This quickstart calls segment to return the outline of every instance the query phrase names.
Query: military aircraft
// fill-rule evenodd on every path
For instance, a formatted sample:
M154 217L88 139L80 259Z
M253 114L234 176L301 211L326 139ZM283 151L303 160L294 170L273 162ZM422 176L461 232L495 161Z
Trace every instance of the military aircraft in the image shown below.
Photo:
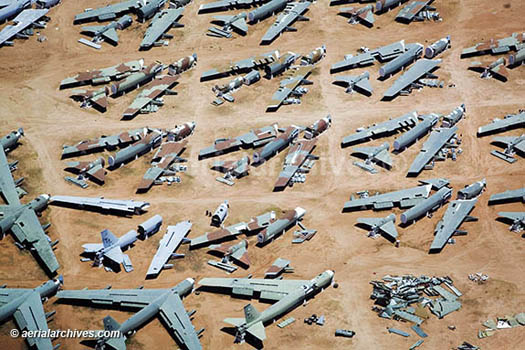
M441 161L446 159L450 153L452 158L454 161L457 153L455 150L459 145L460 142L456 134L458 130L458 126L454 126L451 128L438 128L433 130L427 140L423 145L421 150L412 163L407 174L408 177L415 177L419 175L423 169L432 169L435 161Z
M143 213L149 208L149 203L140 201L128 200L118 200L101 197L89 197L69 196L55 195L50 198L50 204L85 210L95 210L107 213L111 213L123 215L138 215Z
M18 130L14 131L12 131L8 134L0 138L0 144L6 153L8 153L12 150L18 146L20 138L24 136L24 132L23 128L19 128Z
M488 205L489 204L490 205L509 202L520 201L524 203L525 203L525 187L519 189L513 190L503 191L505 192L495 194L490 197Z
M393 242L397 241L398 233L395 226L395 214L391 214L384 218L357 218L357 225L365 227L370 230L368 236L373 238L378 235L382 235L388 240Z
M436 125L440 118L437 114L431 114L427 115L424 115L417 117L422 120L411 129L407 131L394 140L394 149L399 152L405 149L428 133Z
M281 273L290 273L294 272L294 270L290 265L290 261L282 258L277 258L272 264L265 272L265 278L274 278L278 277Z
M185 255L174 253L181 243L190 243L189 239L185 238L188 233L191 229L192 225L191 221L184 221L172 226L168 226L166 233L160 241L157 251L151 262L147 272L147 278L156 278L162 270L170 268L174 266L166 263L171 259L181 257Z
M434 234L435 236L430 248L430 253L439 253L454 235L466 235L466 232L458 230L459 226L464 222L476 221L478 219L469 215L473 209L477 201L477 197L472 199L462 200L459 199L451 201L448 206L443 218L437 224Z
M370 49L366 47L362 47L359 51L357 55L348 54L344 56L344 60L333 64L330 71L331 74L359 67L370 65L377 61L382 62L394 59L406 51L404 40L374 49Z
M426 76L431 77L436 77L432 73L442 61L441 59L434 60L422 59L417 61L414 65L403 73L385 93L383 99L388 100L394 99L399 94L407 94L411 92L413 88L418 88L423 86L417 84L418 81Z
M78 161L68 162L65 170L79 175L78 180L85 182L83 178L89 178L93 181L99 184L104 184L105 180L105 176L107 172L104 168L105 162L103 157L100 157L95 160L91 162L83 161Z
M222 105L226 101L233 103L235 100L232 93L236 91L242 87L244 83L244 77L240 76L230 81L228 84L222 85L216 85L211 89L215 94L217 98L212 102L212 105L217 106ZM254 71L255 72L258 74L258 72Z
M238 61L223 65L220 67L209 70L202 73L200 80L201 82L215 79L225 77L231 75L235 75L249 72L255 69L257 70L262 69L268 65L272 63L277 61L281 57L278 50L240 60Z
M388 151L389 149L389 144L386 142L380 146L374 147L357 147L352 150L352 155L354 155L361 158L365 157L365 162L355 161L353 164L360 168L373 174L377 173L377 170L373 167L373 163L385 168L385 169L390 170L392 166L392 160Z
M331 115L327 115L326 117L320 119L315 122L310 126L305 129L305 131L304 135L305 139L312 139L319 136L321 134L327 130L331 127L331 121L332 123Z
M500 39L491 39L488 41L476 44L475 46L467 48L462 51L461 58L469 57L475 55L496 54L505 53L511 51L518 51L523 43L525 43L525 33L519 33L517 32L508 37Z
M297 138L302 128L297 126L293 125L285 129L278 129L282 133L279 135L264 146L260 152L254 152L252 165L260 165L286 148Z
M168 330L175 338L178 344L183 346L189 350L202 350L199 337L203 330L195 331L190 318L194 311L186 313L181 298L191 293L194 283L193 279L189 278L169 289L133 289L113 290L109 289L95 290L64 290L57 293L57 298L63 303L87 304L96 307L130 308L139 310L121 325L110 316L104 317L104 329L112 331L119 331L122 336L118 338L97 338L97 347L104 346L116 350L126 350L126 339L157 315Z
M328 270L309 280L269 280L265 279L227 278L205 278L199 281L200 288L204 290L209 289L218 289L225 290L235 296L239 296L252 297L257 293L260 299L272 300L277 302L260 313L249 303L244 309L245 318L228 318L223 321L236 327L236 333L235 342L241 342L245 340L245 336L248 334L254 337L260 342L266 340L266 335L264 325L270 323L282 315L290 311L307 300L314 296L325 288L331 285L334 275L334 271Z
M145 32L144 37L140 45L140 50L147 50L154 46L168 45L166 41L158 41L162 38L172 38L171 34L166 34L166 31L173 27L179 28L185 26L177 22L182 15L184 7L174 8L165 9L155 14L148 27Z
M368 27L372 27L375 22L374 13L374 5L371 4L361 8L349 7L341 8L337 15L349 18L347 23L354 24L360 23Z
M113 45L118 45L119 39L117 32L117 29L122 30L128 27L132 24L133 20L129 15L125 15L118 20L117 21L113 21L105 25L95 26L85 26L81 28L81 32L88 35L92 36L92 40L87 40L84 38L79 39L78 42L79 42L93 48L98 49L102 47L100 43L105 41Z
M95 9L87 9L83 12L75 16L74 23L86 22L91 21L101 21L112 20L116 19L118 15L133 11L137 9L143 3L139 0L125 0L125 1L118 3Z
M217 252L223 255L222 263L229 263L230 259L234 260L246 267L250 267L250 260L247 252L248 242L247 240L243 240L238 243L234 244L227 244L209 245L209 252Z
M398 71L404 68L421 57L424 47L422 44L416 43L405 44L405 52L396 57L379 68L379 75L381 79L386 79L394 74Z
M238 160L223 160L214 162L214 163L211 169L214 170L219 171L225 174L223 177L217 177L216 181L232 186L234 185L233 178L238 179L249 174L250 159L249 156L245 156Z
M142 70L144 66L144 59L139 59L119 64L109 67L79 73L75 76L69 77L61 81L60 89L63 89L83 85L95 85L108 83L112 80L120 80L135 72Z
M11 46L15 43L9 39L18 38L22 38L27 39L29 35L33 35L34 31L31 27L41 28L45 28L45 23L50 20L45 16L49 10L47 9L27 9L18 14L13 20L14 24L5 26L0 32L0 46ZM1 12L4 9L0 9Z
M481 73L480 77L484 79L488 79L494 77L494 78L504 82L508 81L508 72L505 66L506 62L505 58L500 58L489 65L485 65L481 62L476 61L471 63L468 69Z
M345 93L352 93L355 91L359 92L369 97L373 93L373 89L370 84L369 77L369 72L364 72L363 74L356 76L344 75L336 77L336 80L332 83L346 88Z
M346 202L343 209L343 212L368 209L381 210L393 208L396 204L401 208L407 208L415 206L421 201L428 197L432 186L429 184L419 186L380 194L380 193L370 196L368 191L359 192L360 198L356 198L352 195L349 201Z
M282 171L281 171L275 184L274 185L274 191L283 191L288 186L292 187L294 183L301 182L301 183L305 181L305 175L313 165L314 160L318 159L318 157L313 155L312 154L317 142L317 138L313 138L309 140L303 139L296 142L290 147L288 153L285 158Z
M260 45L269 45L280 35L285 31L297 31L297 29L290 26L296 21L309 21L309 19L303 15L308 9L312 2L311 0L302 0L294 2L288 2L288 0L272 0L267 5L270 5L272 2L277 3L284 3L285 7L282 13L278 15L276 21L274 22L263 36ZM264 16L271 13L275 13L275 10L270 6L265 12ZM258 9L262 9L265 5L263 5Z
M519 233L525 229L525 212L500 212L498 213L499 217L498 220L505 222L510 222L511 226L509 227L510 231Z
M137 240L137 232L134 230L130 230L129 232L118 238L109 230L106 229L101 232L102 243L89 243L82 246L84 249L83 255L88 255L93 256L93 266L101 266L109 261L109 265L122 265L125 271L130 272L134 270L130 259L128 255L123 253L123 251L132 246ZM107 269L114 271L111 266L107 266Z
M512 114L506 115L503 119L495 118L490 124L479 127L477 132L477 136L480 137L485 136L489 134L501 132L505 130L508 130L525 126L525 110L516 114Z
M7 1L0 3L0 23L2 23L10 18L14 17L20 13L25 9L31 7L34 1L35 0L10 0L12 1Z
M408 226L409 225L419 218L425 215L430 217L434 211L443 206L451 198L452 194L452 189L445 187L441 187L438 191L431 196L417 204L400 215L401 224Z
M24 249L29 249L36 256L38 261L42 263L47 273L54 276L58 269L59 265L52 248L58 243L58 240L52 242L50 238L46 235L45 231L49 225L41 225L37 217L46 207L50 196L46 194L43 194L26 204L21 204L14 180L13 180L3 147L0 147L0 191L8 205L0 205L0 234L2 238L9 230L16 241L16 245Z
M108 164L110 168L115 169L122 166L127 163L136 159L140 156L152 150L160 145L162 141L163 133L162 131L155 129L150 130L144 130L144 136L139 140L127 147L116 152L114 156L108 156Z
M146 192L155 184L159 183L158 180L161 176L175 175L177 172L177 168L173 167L173 163L187 161L180 156L186 148L188 141L184 140L180 142L173 142L173 141L162 143L159 149L155 154L151 161L152 166L147 170L137 188L137 192Z
M63 278L60 274L57 279L50 280L33 289L25 288L5 288L5 286L0 289L0 324L12 317L21 331L38 332L47 332L49 329L47 323L48 319L54 315L55 311L45 313L42 305L44 301L56 294L63 284ZM46 350L57 349L60 345L53 346L51 338L39 337L27 337L26 340L30 348L35 348L39 350Z
M262 146L266 144L275 138L277 133L277 124L272 125L256 129L252 129L248 132L239 136L232 138L220 138L215 140L214 145L205 148L199 151L199 160L235 151L241 148L245 149L248 148L254 148Z
M412 1L403 8L398 14L395 19L400 22L405 23L409 23L415 20L416 21L432 20L436 21L441 20L441 18L435 7L431 6L434 0L419 0L417 1Z
M373 139L389 135L401 130L413 128L418 120L418 114L414 111L404 115L375 124L375 123L367 127L361 127L357 129L355 133L345 137L341 143L341 147L347 147L351 145L364 142Z

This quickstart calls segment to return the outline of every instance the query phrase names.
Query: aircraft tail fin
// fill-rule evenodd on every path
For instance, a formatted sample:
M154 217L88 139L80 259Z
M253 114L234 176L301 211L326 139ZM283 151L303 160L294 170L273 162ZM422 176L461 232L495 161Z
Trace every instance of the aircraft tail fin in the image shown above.
M246 322L249 323L253 321L259 317L260 315L260 313L256 310L254 306L250 304L249 304L244 307L244 311Z
M116 236L110 231L106 229L101 232L102 242L104 247L106 248L111 246L117 243L118 240Z
M120 328L120 324L114 319L110 316L108 314L103 320L104 326L104 330L110 331L114 330L118 330Z

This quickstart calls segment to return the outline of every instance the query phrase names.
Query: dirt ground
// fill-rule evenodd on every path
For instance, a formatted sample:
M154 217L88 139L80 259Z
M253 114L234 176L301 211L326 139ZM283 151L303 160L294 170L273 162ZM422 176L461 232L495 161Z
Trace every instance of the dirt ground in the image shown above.
M370 281L388 274L449 275L464 295L462 309L439 320L433 315L422 327L429 335L420 349L448 349L468 340L486 350L517 349L525 343L525 329L500 330L492 337L478 341L476 335L485 319L522 312L525 301L524 239L495 220L499 211L523 211L523 203L487 206L489 195L525 186L525 160L510 165L490 155L490 137L476 138L477 127L524 107L525 69L512 69L507 83L480 79L476 73L466 70L470 59L460 60L461 50L485 39L503 37L524 29L519 15L525 13L525 2L518 0L491 1L455 0L434 2L444 21L404 25L393 21L398 10L376 17L376 27L352 26L336 14L340 7L328 7L328 1L318 1L310 6L310 21L296 23L298 32L287 32L267 48L257 44L273 20L269 19L249 28L249 35L226 40L205 36L212 15L196 15L200 2L190 3L181 21L186 27L169 31L175 35L168 46L140 53L137 49L146 26L135 23L119 34L121 42L116 48L105 44L99 52L78 43L80 27L72 25L73 16L86 8L108 4L107 0L66 1L49 12L51 20L42 33L49 39L41 44L34 37L0 49L1 72L0 97L1 135L22 126L26 134L20 147L9 154L9 159L21 159L16 177L27 176L26 186L30 191L24 202L42 193L140 199L152 203L148 213L138 217L124 218L51 206L44 213L42 222L51 221L50 237L61 241L55 250L67 289L102 288L109 284L116 288L169 288L185 278L226 277L225 273L205 264L212 257L203 249L191 251L184 245L177 251L188 255L154 280L144 280L147 268L167 225L190 219L193 223L190 239L211 230L205 210L214 210L223 199L230 200L231 212L226 224L246 220L269 209L306 208L305 226L319 230L313 239L301 245L291 245L293 230L263 248L254 247L255 237L249 238L250 270L239 269L231 276L260 276L277 257L290 259L296 272L284 278L308 279L327 269L334 269L339 288L328 288L311 301L287 314L299 320L283 330L273 325L266 326L265 349L406 349L418 339L415 334L407 339L386 333L389 325L408 331L410 325L379 318L372 310ZM456 190L485 177L488 185L472 214L481 220L461 225L469 233L436 255L428 255L434 229L445 209L404 229L399 227L401 246L397 249L383 239L368 239L364 230L354 227L357 217L386 216L389 211L341 213L344 202L358 190L385 191L414 186L418 180L404 177L423 141L394 157L394 169L371 175L352 165L349 149L340 149L341 139L358 128L415 110L421 114L433 112L446 114L461 103L466 103L467 117L459 123L463 152L456 162L449 160L420 175L418 179L447 177ZM198 124L185 155L189 168L180 185L155 187L146 194L135 194L135 189L151 158L150 154L108 174L104 187L92 184L86 191L63 181L65 161L60 159L62 145L144 126L167 128L193 119ZM240 159L242 152L198 162L198 152L219 137L240 135L249 129L273 123L307 125L328 114L332 114L332 128L321 136L315 153L321 157L305 182L279 193L271 192L286 151L231 187L216 182L209 164L218 159ZM165 96L166 105L154 114L138 116L130 121L120 121L120 115L138 92L111 100L106 114L82 109L68 97L69 90L58 90L60 80L79 71L103 67L138 58L169 63L196 51L199 65L181 77L177 96ZM424 89L386 103L379 99L399 74L383 83L372 78L374 93L370 98L358 94L350 95L331 83L330 66L363 46L373 48L400 40L428 45L450 33L453 47L442 55L443 62L436 74L456 88ZM265 113L265 108L278 84L277 79L242 88L235 95L236 103L213 107L211 87L218 81L199 83L201 73L217 65L277 49L305 54L324 43L329 53L310 77L314 83L300 105L284 106L276 113ZM165 223L160 232L146 241L140 241L128 252L134 267L133 273L109 273L78 260L84 243L100 241L100 231L107 227L119 237L156 213L162 215ZM185 298L186 309L197 309L193 322L196 328L207 328L201 339L204 349L251 349L249 344L233 345L233 337L221 329L225 317L241 317L245 301L222 295L203 293ZM48 278L28 252L20 252L9 235L0 242L0 281L11 287L34 287ZM46 311L58 310L51 328L101 329L103 317L109 314L122 323L132 313L57 304L53 298L44 305ZM155 318L130 339L128 349L177 348L173 339ZM1 349L25 349L26 343L7 335L14 324L12 320L0 327ZM305 325L301 320L313 313L326 315L325 327ZM472 284L467 276L480 271L491 276L485 285ZM333 338L336 328L352 329L358 334L353 339ZM59 339L65 349L83 349L76 339ZM379 64L343 74L359 74L367 69L373 77L378 76ZM385 141L392 143L396 136L367 143L376 146ZM268 306L253 300L259 311ZM496 59L484 55L482 62L491 62ZM77 158L91 161L96 155ZM519 135L517 130L500 135Z

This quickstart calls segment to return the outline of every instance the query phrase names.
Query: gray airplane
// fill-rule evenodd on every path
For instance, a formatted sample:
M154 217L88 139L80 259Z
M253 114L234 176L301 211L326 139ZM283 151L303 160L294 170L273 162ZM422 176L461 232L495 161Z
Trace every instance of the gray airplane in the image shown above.
M148 134L146 130L144 132L145 136L140 139L130 146L120 150L113 156L108 156L108 164L110 168L115 169L122 166L127 163L152 150L160 145L162 140L163 134L160 130L153 129Z
M418 117L422 120L411 129L404 133L394 140L394 149L399 152L406 148L421 138L429 132L437 123L440 119L438 115L434 114L430 114Z
M368 237L372 237L374 238L378 235L383 235L388 241L394 242L397 240L398 234L397 230L395 226L395 214L391 214L384 218L357 218L357 226L362 226L369 230Z
M373 174L377 173L377 171L372 164L376 164L388 170L390 170L392 166L392 159L388 151L389 149L389 144L386 142L380 146L374 147L358 147L353 149L351 154L360 158L364 158L366 162L355 161L353 164L360 168Z
M460 199L451 201L448 206L443 218L437 224L434 234L435 236L430 248L430 253L439 253L448 242L452 242L451 238L456 235L467 235L466 231L457 230L463 222L477 221L478 219L469 215L473 209L477 201L477 197L472 199L462 200Z
M5 26L0 32L0 46L10 46L14 45L13 39L18 38L25 39L34 34L33 28L45 28L46 23L50 19L45 16L49 10L47 9L27 9L18 14L13 20L14 24Z
M298 207L293 210L288 210L284 212L282 216L265 227L257 234L257 239L259 246L267 243L274 239L281 234L284 234L285 231L297 224L301 221L306 213L306 210L300 207Z
M119 39L117 32L117 30L122 30L128 27L132 24L133 20L129 15L125 15L116 21L111 22L106 25L100 26L86 26L82 27L81 32L86 34L92 36L92 40L87 40L84 38L79 39L78 42L94 48L99 50L102 46L101 47L100 43L105 41L113 45L118 45Z
M8 205L0 205L0 237L3 237L7 232L11 232L15 240L18 247L30 250L38 259L42 264L47 273L53 276L60 267L53 251L53 247L59 242L57 240L53 242L45 232L49 225L41 225L37 217L47 206L49 195L43 194L26 204L20 204L19 195L8 164L3 147L0 147L0 191Z
M525 203L525 187L519 189L506 191L492 195L489 200L489 205L491 205L510 202L520 201L524 203Z
M421 201L428 197L432 186L429 184L380 194L378 193L372 196L368 195L368 191L360 192L360 198L356 198L352 195L351 199L344 204L343 212L370 209L379 210L390 209L397 205L401 208L408 208L416 205Z
M404 68L421 57L424 48L422 44L417 43L413 43L405 45L405 52L395 58L384 65L379 69L379 74L380 78L385 79L391 76L396 72Z
M14 131L12 131L8 134L0 139L0 144L6 153L8 153L12 150L18 146L20 138L25 135L24 134L23 128L19 128L18 130Z
M422 59L417 61L414 65L403 73L385 93L383 99L388 100L394 99L399 94L407 94L411 92L413 88L419 88L423 86L417 82L424 77L436 78L432 73L438 66L442 61L441 59L434 60Z
M35 0L13 0L8 2L0 4L6 6L1 8L0 9L0 24L11 18L15 17L25 9L31 7L34 1Z
M408 177L417 177L423 169L432 169L435 161L441 161L446 159L451 154L452 159L455 160L456 151L454 151L458 146L460 142L456 134L458 130L458 126L454 126L451 128L438 128L432 131L428 139L423 145L421 150L412 163L407 174Z
M441 207L445 205L447 201L451 198L452 194L452 189L445 187L441 187L438 191L431 196L417 204L400 215L401 220L401 224L408 226L413 223L419 218L425 215L431 217L432 213Z
M415 111L403 115L399 117L387 120L383 122L371 125L367 127L359 127L354 134L347 136L342 140L341 147L347 147L351 145L367 141L373 138L377 138L389 135L401 130L413 128L418 120L418 116Z
M365 71L362 75L354 76L345 75L336 77L336 79L333 84L341 86L346 87L345 93L352 93L355 91L359 92L369 97L373 93L373 89L370 84L369 77L369 73Z
M194 312L186 312L182 302L182 297L190 294L194 285L194 280L189 278L169 289L133 289L113 290L109 289L95 290L64 290L57 293L57 297L60 302L84 305L91 305L95 307L134 309L139 310L121 325L110 316L104 317L104 329L111 331L119 331L122 336L118 338L97 338L97 347L106 347L116 350L126 350L126 339L157 315L170 333L176 339L177 343L189 350L202 350L199 337L204 329L196 332L190 318Z
M525 229L525 212L500 212L498 214L499 216L498 220L504 222L510 222L511 226L509 228L510 231L519 233Z
M146 50L152 47L157 46L167 45L167 41L163 40L159 41L159 39L169 39L174 36L165 33L172 27L179 28L185 26L178 22L184 10L184 6L179 8L173 8L165 9L155 14L148 27L145 32L144 37L140 45L140 50Z
M406 51L404 40L374 49L370 49L365 47L362 47L357 55L348 54L344 56L344 60L333 64L330 71L331 74L346 70L353 69L353 68L366 66L375 63L376 61L382 62L394 59Z
M360 23L368 27L372 27L375 22L374 13L374 5L371 4L361 8L350 7L346 8L341 8L338 14L344 17L348 18L348 23L353 24Z
M101 211L105 213L113 213L121 215L136 215L144 213L149 206L149 203L140 201L128 200L121 200L109 199L102 197L89 197L67 196L56 195L49 198L51 204L56 205L80 209L83 210L94 210Z
M61 275L56 279L50 280L33 289L25 288L6 288L3 286L0 290L0 325L12 317L22 332L24 331L33 332L46 332L49 330L47 322L55 313L55 311L45 313L42 305L44 301L56 294L63 284L63 279ZM26 340L30 348L35 348L39 350L54 350L59 348L60 344L53 346L51 338L39 337L27 337Z
M434 0L420 0L416 1L412 1L403 8L398 14L395 19L400 22L408 24L413 21L417 21L432 20L436 21L441 20L441 18L435 7L431 6Z
M269 4L273 1L277 1L284 2L285 7L282 13L278 15L276 20L263 36L261 40L261 45L269 45L281 34L286 31L297 31L297 29L290 26L296 21L309 21L309 19L303 15L308 9L312 2L312 0L302 0L295 2L288 2L288 0L272 0ZM276 12L270 8L265 12L268 14ZM263 5L260 9L266 5Z
M505 147L504 151L494 150L491 151L491 154L510 163L514 163L517 159L515 157L516 154L520 154L523 158L525 155L525 134L518 136L496 137L490 142L493 144Z
M280 129L278 130L282 133L264 146L260 152L254 152L252 165L258 166L263 163L283 150L291 144L298 136L302 128L292 125L285 129L286 130Z
M485 42L479 43L472 47L464 49L461 54L461 58L469 57L474 55L497 54L505 53L511 51L517 51L521 48L523 43L525 43L525 32L517 32L506 38L498 39L491 39Z
M225 290L233 295L248 297L253 297L256 292L260 298L277 302L260 313L249 303L244 309L245 318L228 318L223 321L236 327L236 333L235 342L243 342L247 334L254 337L260 342L266 340L265 324L268 324L285 314L326 288L331 285L334 277L334 271L328 270L309 280L281 280L257 279L205 278L199 281L200 288L205 289L220 289Z
M516 114L512 114L506 115L503 119L495 118L490 124L479 127L477 133L477 137L485 136L490 134L497 133L507 130L523 127L525 126L525 110Z
M148 269L146 278L156 278L163 269L168 269L173 267L173 264L166 264L170 259L184 257L184 254L174 253L181 243L190 243L189 239L185 238L188 233L191 229L192 225L191 221L184 221L172 226L168 226L166 233L160 241L159 246L152 260Z
M83 12L75 16L74 23L86 22L91 21L99 21L114 20L121 14L137 10L143 3L141 0L127 0L122 2L113 4L103 7L95 9L87 9Z
M477 197L485 190L486 186L486 179L483 179L470 185L466 186L462 189L458 191L458 199L471 199Z
M273 94L270 102L267 107L266 112L275 112L282 105L300 104L301 102L300 98L309 91L307 88L302 87L302 85L311 85L314 83L307 78L314 68L312 65L303 65L301 66L297 66L291 67L284 73L284 77L280 82L278 90Z

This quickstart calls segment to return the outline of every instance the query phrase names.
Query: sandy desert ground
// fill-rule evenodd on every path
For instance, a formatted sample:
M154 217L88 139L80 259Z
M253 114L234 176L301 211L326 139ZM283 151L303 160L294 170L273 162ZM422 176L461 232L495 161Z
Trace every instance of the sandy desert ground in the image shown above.
M193 223L190 239L211 230L205 211L213 209L226 198L232 207L226 224L246 220L269 209L290 209L299 206L306 208L305 226L319 230L315 238L301 245L291 245L293 229L263 249L250 244L251 269L240 269L231 276L261 275L278 256L291 260L296 272L284 278L308 279L327 269L334 269L339 288L329 288L315 298L287 315L299 320L284 330L269 324L265 349L406 349L417 340L414 334L408 339L386 333L389 326L408 330L410 325L379 318L372 310L370 281L386 274L449 275L464 295L462 309L439 320L433 315L422 327L429 335L420 349L449 349L467 340L486 350L519 349L525 345L524 327L498 331L493 337L479 340L475 337L485 319L525 311L525 274L524 239L496 220L498 211L521 211L523 203L487 206L489 195L525 186L525 160L510 165L490 155L490 137L476 138L477 127L524 107L525 68L511 69L508 83L480 79L476 73L466 70L470 59L460 60L460 50L490 37L501 38L523 29L524 1L438 0L434 3L445 20L405 25L393 21L398 10L377 17L374 29L348 24L326 0L314 3L307 14L311 21L297 23L298 32L286 33L268 47L257 45L272 19L250 27L248 36L219 40L205 35L212 15L196 15L200 1L191 2L180 22L186 27L170 30L174 36L169 45L144 52L137 51L145 26L134 22L131 27L119 33L122 42L115 48L105 44L99 52L78 43L80 27L72 24L74 15L86 8L104 6L109 0L66 1L49 12L51 20L42 33L49 39L41 44L34 37L0 49L2 68L0 88L0 135L23 126L25 133L21 146L8 156L21 161L16 176L27 176L25 187L30 191L24 202L41 193L130 198L151 202L148 214L126 218L50 206L44 213L42 222L51 221L50 237L61 240L55 252L60 263L66 289L102 288L109 284L116 288L169 288L185 278L226 277L226 273L207 265L207 249L191 250L183 245L178 252L188 254L154 280L143 280L148 266L167 225L190 219ZM433 112L446 114L461 103L466 103L467 117L459 123L463 152L456 162L449 160L420 175L418 179L447 177L455 190L486 177L487 187L472 214L481 220L461 226L470 233L438 254L428 255L433 229L445 210L399 231L401 244L398 249L383 239L367 239L365 231L354 226L358 217L389 215L388 211L340 213L344 203L356 190L387 191L416 185L417 179L404 177L422 142L395 156L393 170L371 175L352 165L349 149L340 149L341 139L359 127L416 110L421 114ZM190 160L181 185L155 187L146 194L135 194L135 188L149 163L151 153L109 174L107 184L83 190L63 181L65 161L60 159L62 145L144 126L167 128L193 119L198 125L184 156ZM198 162L198 152L219 137L239 135L249 129L273 123L307 125L328 114L332 114L332 128L320 137L315 153L321 157L305 182L278 194L271 191L286 152L280 154L231 187L216 182L209 165L216 159L240 158L241 152ZM157 112L123 122L119 116L137 92L110 101L107 113L81 108L57 87L62 79L82 70L105 67L136 58L169 63L195 52L199 55L197 67L181 76L177 96L165 96L166 105ZM427 45L450 33L453 47L442 55L443 62L436 74L456 88L424 89L386 103L379 99L395 78L382 82L371 78L375 92L371 97L345 94L344 89L333 85L329 66L363 46L373 48L403 39ZM212 82L199 83L201 73L217 65L277 49L305 54L324 43L329 53L310 77L314 84L300 105L284 106L276 113L265 113L265 108L279 81L265 80L236 92L236 103L213 107ZM106 228L120 236L154 214L162 215L165 223L160 233L143 242L139 241L128 253L134 265L133 273L110 273L79 261L82 244L100 241L100 231ZM193 322L196 328L207 328L201 339L204 349L251 349L250 344L234 345L232 336L222 330L224 317L240 317L247 301L213 293L191 294L184 302L187 309L198 309ZM0 241L0 282L12 287L33 287L49 279L28 252L20 252L9 235ZM53 298L44 305L46 311L58 311L50 328L101 329L103 317L109 314L121 323L133 313L57 304ZM155 318L129 340L128 350L177 348L175 341ZM12 320L0 326L0 349L26 349L26 343L7 334L14 324ZM324 327L306 325L301 320L313 313L327 315ZM474 285L466 276L477 271L490 275L488 284ZM335 328L353 329L358 334L352 339L334 338ZM59 339L64 349L84 349L77 339ZM392 143L396 135L366 144ZM376 78L379 65L366 68ZM252 301L260 311L268 305ZM480 59L486 63L494 59L486 55ZM519 135L515 130L500 135Z

